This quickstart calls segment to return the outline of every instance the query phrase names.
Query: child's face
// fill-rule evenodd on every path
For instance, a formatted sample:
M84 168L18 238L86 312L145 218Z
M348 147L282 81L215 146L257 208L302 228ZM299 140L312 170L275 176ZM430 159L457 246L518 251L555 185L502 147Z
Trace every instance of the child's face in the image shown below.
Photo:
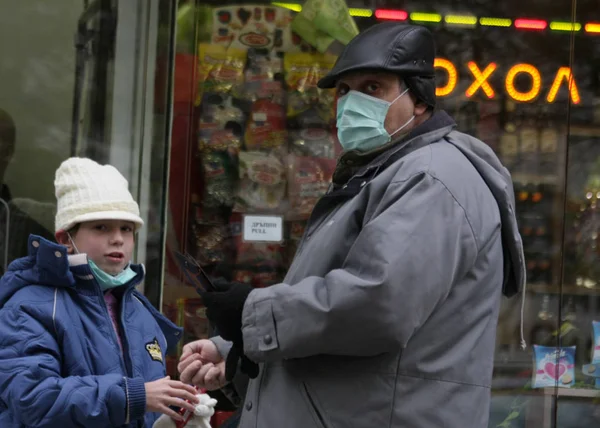
M123 271L131 259L135 243L134 236L134 232L135 228L134 223L120 220L104 220L81 223L77 231L72 238L77 249L81 253L86 253L91 260L101 269L107 273L112 275L116 275Z

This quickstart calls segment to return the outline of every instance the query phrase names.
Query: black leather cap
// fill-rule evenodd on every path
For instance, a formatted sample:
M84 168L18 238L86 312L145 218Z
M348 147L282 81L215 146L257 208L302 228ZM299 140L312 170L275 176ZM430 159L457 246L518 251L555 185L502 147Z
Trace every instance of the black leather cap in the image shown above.
M432 33L424 27L390 22L375 25L364 31L351 40L341 53L331 71L317 83L319 88L334 88L337 81L344 73L359 71L384 71L397 74L403 78L409 88L417 98L431 106L435 106L435 73L434 69L435 49L435 44Z

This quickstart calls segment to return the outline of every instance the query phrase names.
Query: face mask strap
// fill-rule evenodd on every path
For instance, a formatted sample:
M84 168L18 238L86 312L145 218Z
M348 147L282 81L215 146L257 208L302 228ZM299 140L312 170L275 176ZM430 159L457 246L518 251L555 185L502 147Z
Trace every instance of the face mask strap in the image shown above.
M80 252L75 244L73 239L68 231L67 230L67 235L71 242L74 248L76 254L80 254Z
M406 88L401 94L397 96L397 98L393 100L390 104L390 106L394 104L397 100L404 96L409 90L409 88Z
M411 118L404 124L391 134L390 135L391 138L393 136L402 130L407 126L415 119L415 115L413 114Z

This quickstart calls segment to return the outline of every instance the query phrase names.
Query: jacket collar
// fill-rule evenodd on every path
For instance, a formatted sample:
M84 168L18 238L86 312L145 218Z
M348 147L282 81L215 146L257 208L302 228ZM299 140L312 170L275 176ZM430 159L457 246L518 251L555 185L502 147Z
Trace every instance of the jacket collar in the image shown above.
M69 288L76 288L80 291L97 293L94 277L87 261L87 256L83 254L69 255L65 246L36 235L30 235L28 243L28 256L13 262L9 268L10 271L19 271L20 277L25 278L24 284L41 284L54 287ZM136 277L123 287L128 289L134 287L143 280L145 273L143 265L131 264L132 269L136 272Z

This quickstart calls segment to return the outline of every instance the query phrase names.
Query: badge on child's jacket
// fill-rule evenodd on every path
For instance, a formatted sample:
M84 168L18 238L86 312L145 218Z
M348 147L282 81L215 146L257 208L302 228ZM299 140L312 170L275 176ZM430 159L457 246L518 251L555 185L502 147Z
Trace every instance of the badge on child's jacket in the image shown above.
M146 343L145 347L151 358L155 361L163 362L162 350L158 341L155 337L154 340L151 342Z

